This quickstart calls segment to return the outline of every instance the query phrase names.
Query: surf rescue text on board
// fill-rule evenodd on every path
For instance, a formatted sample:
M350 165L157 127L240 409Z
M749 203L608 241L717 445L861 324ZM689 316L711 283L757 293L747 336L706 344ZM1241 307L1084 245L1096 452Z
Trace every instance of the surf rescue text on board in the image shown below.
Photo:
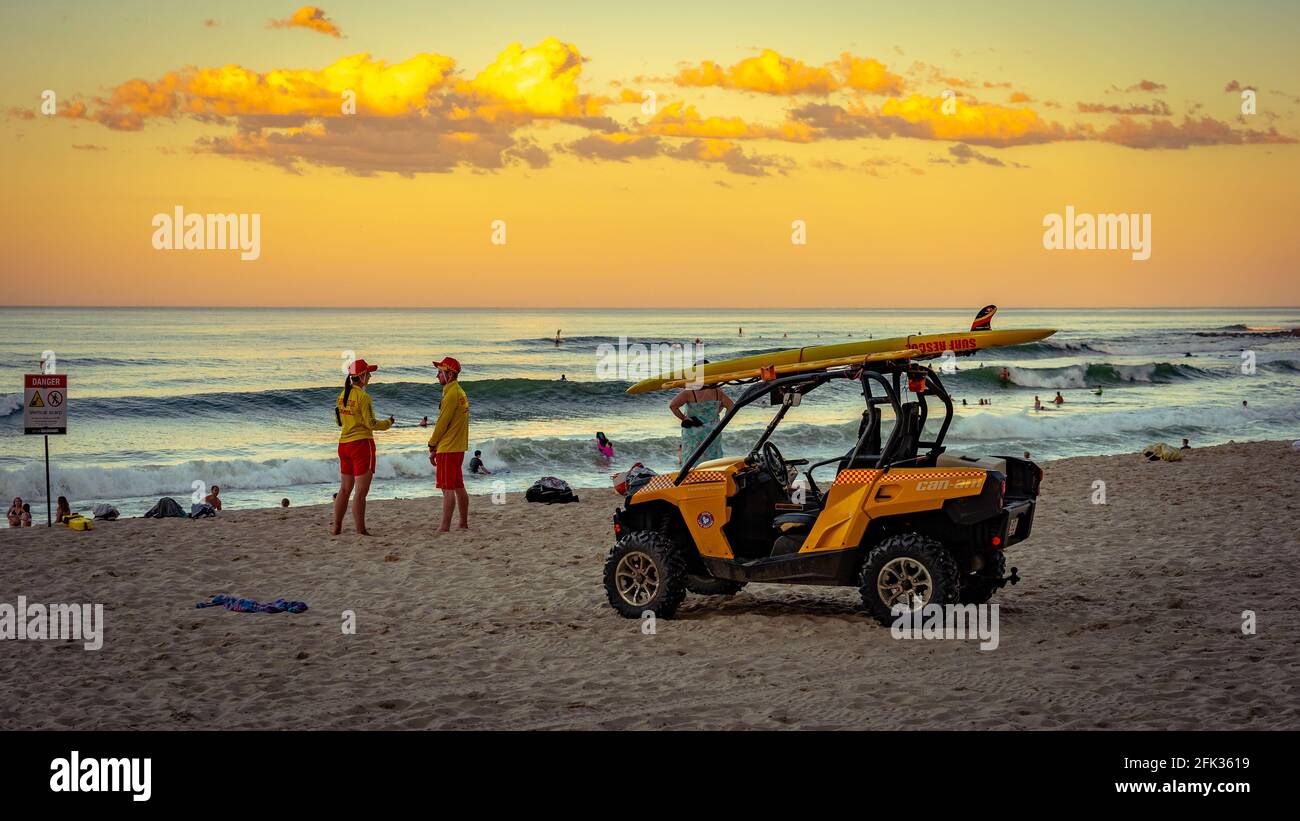
M978 348L978 344L976 340L968 338L959 338L950 340L928 341L908 341L908 347L919 350L923 353L936 353L951 350L955 351L974 350Z

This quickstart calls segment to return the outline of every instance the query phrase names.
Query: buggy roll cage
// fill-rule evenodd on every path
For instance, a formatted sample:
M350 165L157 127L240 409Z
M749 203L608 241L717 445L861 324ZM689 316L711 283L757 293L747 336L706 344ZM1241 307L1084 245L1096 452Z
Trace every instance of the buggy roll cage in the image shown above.
M953 404L937 373L928 367L908 360L900 360L878 370L859 368L838 368L793 375L751 384L705 440L688 456L672 482L678 486L733 418L745 407L761 397L770 395L775 405L779 399L781 407L746 457L746 463L751 464L793 404L792 396L801 397L836 378L856 378L861 384L866 407L858 438L849 454L809 466L808 471L829 463L843 461L847 465L853 465L873 438L879 442L880 405L888 403L894 413L896 422L874 465L878 470L922 458L914 456L895 462L895 455L905 442L907 427L914 424L905 418L904 404L899 401L903 375L924 380L925 389L916 394L916 411L914 428L918 438L928 418L927 393L937 396L944 405L945 416L934 441L916 440L916 448L929 448L929 455L938 456L953 416ZM883 393L879 396L872 395L872 382L878 383Z

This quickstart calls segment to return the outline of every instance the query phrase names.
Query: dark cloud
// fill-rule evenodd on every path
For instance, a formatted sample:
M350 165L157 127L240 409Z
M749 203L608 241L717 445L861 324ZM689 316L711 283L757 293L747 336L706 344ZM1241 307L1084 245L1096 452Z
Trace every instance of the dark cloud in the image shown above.
M1148 105L1140 104L1122 105L1078 102L1077 106L1080 113L1102 113L1120 115L1172 116L1173 112L1165 102L1157 100Z

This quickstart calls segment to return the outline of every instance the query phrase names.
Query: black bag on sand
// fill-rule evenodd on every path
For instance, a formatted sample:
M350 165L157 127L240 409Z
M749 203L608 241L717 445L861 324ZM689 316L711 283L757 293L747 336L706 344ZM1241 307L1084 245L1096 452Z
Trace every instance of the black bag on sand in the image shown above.
M567 483L560 479L548 476L537 480L528 490L525 495L526 501L548 504L578 502L579 500Z
M143 515L146 518L169 518L174 517L187 518L187 515L176 501L170 497L164 497L151 509Z

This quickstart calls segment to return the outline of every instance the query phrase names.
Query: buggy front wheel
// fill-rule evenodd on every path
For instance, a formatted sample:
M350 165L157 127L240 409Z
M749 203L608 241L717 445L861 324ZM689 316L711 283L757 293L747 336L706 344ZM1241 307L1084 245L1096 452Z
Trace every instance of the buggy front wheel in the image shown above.
M604 583L608 601L614 609L626 618L640 618L648 611L661 618L671 618L685 597L685 562L675 544L663 534L651 531L634 531L621 537L609 553L604 568Z

